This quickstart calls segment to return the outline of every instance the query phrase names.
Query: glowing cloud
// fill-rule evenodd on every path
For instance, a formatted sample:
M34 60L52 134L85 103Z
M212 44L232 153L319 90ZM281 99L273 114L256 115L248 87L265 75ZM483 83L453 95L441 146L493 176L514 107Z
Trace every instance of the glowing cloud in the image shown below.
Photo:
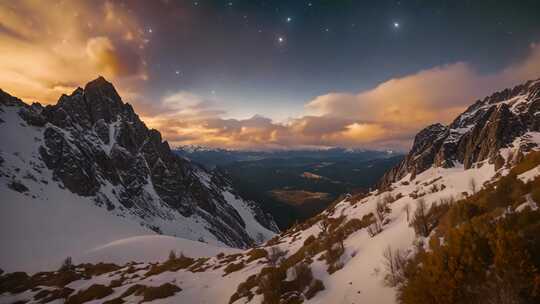
M57 2L23 0L0 3L0 70L0 83L2 88L26 100L50 103L56 101L61 93L68 93L78 85L83 84L100 74L117 83L121 90L124 86L128 92L130 83L145 78L143 54L145 43L143 35L135 21L123 13L110 2L61 1Z
M425 126L437 122L448 123L476 99L481 98L497 90L512 86L527 80L540 77L540 46L532 44L529 57L496 73L483 75L474 70L469 64L461 62L432 68L399 78L391 79L380 84L374 88L356 94L337 92L319 96L306 104L306 115L291 120L286 123L278 123L261 116L255 116L249 119L223 119L219 116L225 112L215 109L217 102L209 103L196 96L183 92L165 98L162 104L170 106L173 100L179 108L190 109L197 105L197 111L182 111L160 115L161 119L147 120L150 124L162 130L165 136L175 144L195 144L225 147L236 149L249 148L302 148L336 146L407 149L414 135Z

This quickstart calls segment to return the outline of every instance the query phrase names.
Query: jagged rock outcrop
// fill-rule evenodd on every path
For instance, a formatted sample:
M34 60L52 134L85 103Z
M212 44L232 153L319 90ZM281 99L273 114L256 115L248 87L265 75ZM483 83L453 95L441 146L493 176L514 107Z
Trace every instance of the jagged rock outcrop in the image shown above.
M98 205L102 205L123 215L127 213L139 219L141 224L161 233L176 234L173 222L192 217L221 242L234 247L246 247L253 244L260 231L248 231L251 227L246 227L246 220L241 214L245 207L249 215L268 231L278 231L274 221L253 202L247 202L238 198L227 179L221 173L209 171L171 152L168 142L163 140L159 131L147 128L129 103L124 103L111 83L100 77L81 88L77 88L71 95L62 95L57 104L44 107L37 103L30 106L0 90L0 106L17 107L19 116L30 126L41 128L43 140L39 148L40 158L53 173L53 178L70 191L81 196L92 197ZM241 201L237 205L231 204L232 199Z
M412 149L404 160L397 166L385 174L379 184L382 189L410 173L412 179L418 174L433 166L442 167L453 167L461 163L467 170L477 162L487 160L500 166L500 162L505 159L500 155L500 150L511 145L519 145L518 151L529 151L535 144L528 143L526 133L540 131L540 80L526 82L511 89L507 89L477 101L458 117L448 126L437 124L432 125L419 132L415 138ZM520 137L519 142L513 142Z

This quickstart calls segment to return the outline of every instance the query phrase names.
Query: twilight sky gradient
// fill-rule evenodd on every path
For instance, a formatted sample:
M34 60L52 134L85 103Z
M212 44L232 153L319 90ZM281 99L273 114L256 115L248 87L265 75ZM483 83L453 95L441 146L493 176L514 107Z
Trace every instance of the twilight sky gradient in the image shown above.
M540 2L533 0L511 1L429 1L291 0L287 1L253 0L73 1L0 0L0 88L29 102L55 103L61 93L68 93L101 74L114 83L126 102L132 103L148 125L160 130L173 145L196 144L238 149L315 148L332 146L407 149L415 133L426 125L436 122L447 123L468 105L495 90L540 77Z

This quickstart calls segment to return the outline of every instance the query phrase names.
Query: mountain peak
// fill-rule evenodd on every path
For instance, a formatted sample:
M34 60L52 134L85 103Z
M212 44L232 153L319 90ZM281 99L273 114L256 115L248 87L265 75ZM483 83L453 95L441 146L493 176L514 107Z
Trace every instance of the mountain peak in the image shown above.
M102 100L109 101L118 105L122 105L123 103L120 97L113 84L108 82L104 77L100 76L94 80L87 83L84 89L86 95L90 97L90 101L98 101L93 99L98 99Z
M413 180L416 175L434 166L439 167L453 167L460 163L467 169L472 167L475 163L487 160L491 163L495 163L502 158L499 151L502 148L513 146L515 139L529 132L540 132L540 80L531 80L517 86L494 93L476 102L460 115L448 126L440 124L433 124L420 131L415 137L413 146L409 154L399 165L388 172L383 178L380 185L385 187L409 174ZM519 152L526 152L536 145L525 140L521 140L514 148Z
M85 89L90 88L100 88L98 87L107 88L111 88L111 86L114 90L114 85L103 77L103 76L99 75L96 79L90 81L86 84Z
M241 199L224 176L186 161L172 152L168 142L164 141L159 131L148 129L129 104L123 103L114 86L101 76L82 87L78 88L70 95L63 94L56 105L42 106L38 104L28 105L0 90L0 121L6 120L5 130L15 130L21 134L32 131L35 136L21 136L25 144L11 147L10 153L1 150L0 160L4 154L29 156L17 165L35 164L35 172L41 176L31 179L37 183L42 178L46 184L38 184L34 189L51 186L50 193L67 192L75 200L92 201L98 206L105 206L107 211L138 224L153 232L185 237L194 240L202 239L216 244L242 248L272 237L278 229L272 218L255 203ZM12 176L4 166L0 166L0 187L3 176ZM31 201L47 194L33 193ZM27 172L18 168L13 174ZM21 175L19 179L27 179Z

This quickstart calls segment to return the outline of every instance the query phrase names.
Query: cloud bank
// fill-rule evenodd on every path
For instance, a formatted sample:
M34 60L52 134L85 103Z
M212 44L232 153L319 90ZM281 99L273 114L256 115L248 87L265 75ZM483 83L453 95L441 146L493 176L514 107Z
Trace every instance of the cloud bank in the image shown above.
M142 55L146 42L143 32L135 20L123 12L122 8L113 2L93 1L44 1L23 0L19 1L3 1L0 5L0 75L1 88L26 100L50 103L57 101L60 94L70 92L79 85L85 83L99 75L103 75L125 89L123 95L129 94L130 84L145 78L145 65Z
M528 57L495 73L487 74L479 74L469 63L461 62L435 67L402 77L388 80L371 89L357 93L335 92L316 97L305 105L305 115L282 123L274 122L270 119L257 115L248 119L224 119L220 117L225 113L217 107L217 102L205 101L199 97L185 92L179 92L163 98L164 112L144 119L152 126L161 130L166 138L176 145L191 144L242 149L314 148L334 146L379 148L408 149L415 134L424 127L435 122L448 123L476 100L494 92L540 76L540 45L531 44Z

